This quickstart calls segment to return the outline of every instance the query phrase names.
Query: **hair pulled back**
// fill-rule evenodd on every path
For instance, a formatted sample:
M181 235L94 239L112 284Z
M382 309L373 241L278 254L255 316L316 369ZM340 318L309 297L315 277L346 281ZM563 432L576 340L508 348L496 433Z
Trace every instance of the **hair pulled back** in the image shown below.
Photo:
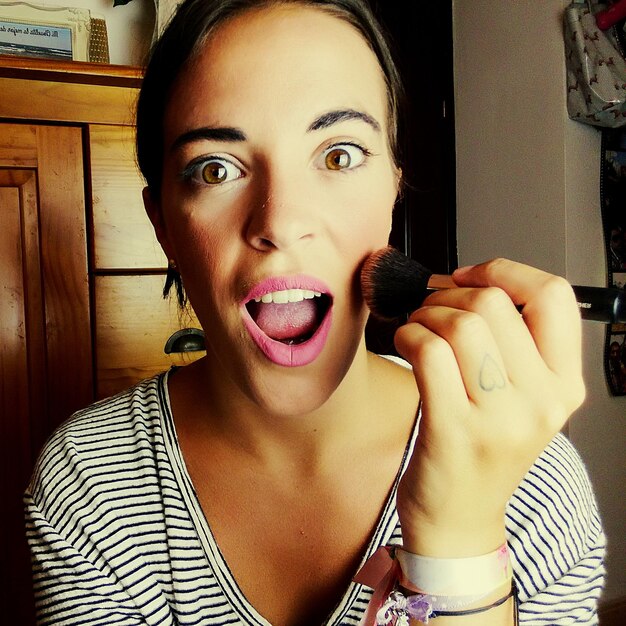
M399 160L397 141L397 125L399 104L402 98L402 84L383 31L373 14L367 0L186 0L180 6L161 36L152 49L140 92L137 106L136 129L136 144L138 164L149 188L155 199L160 196L164 150L164 117L173 85L189 61L193 59L213 32L226 21L248 10L279 4L297 4L321 9L349 23L360 32L377 57L386 80L388 100L388 128L390 149L397 165Z

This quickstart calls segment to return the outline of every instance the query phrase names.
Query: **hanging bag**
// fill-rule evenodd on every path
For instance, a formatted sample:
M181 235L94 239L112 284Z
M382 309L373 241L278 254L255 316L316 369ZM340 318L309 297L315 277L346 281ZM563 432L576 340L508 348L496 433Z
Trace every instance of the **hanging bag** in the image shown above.
M564 29L568 117L574 120L599 127L617 128L626 125L626 61L620 50L621 45L615 33L616 26L604 31L597 26L594 12L605 10L607 6L602 4L594 5L593 11L590 3L572 2L564 11Z

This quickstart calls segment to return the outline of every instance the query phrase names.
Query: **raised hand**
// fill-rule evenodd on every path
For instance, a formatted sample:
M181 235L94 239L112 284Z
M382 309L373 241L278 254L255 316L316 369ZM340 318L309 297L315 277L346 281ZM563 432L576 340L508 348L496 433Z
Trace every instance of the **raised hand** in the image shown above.
M427 556L460 557L487 553L504 542L504 512L507 501L540 452L582 402L585 394L581 370L581 321L573 292L565 279L519 263L501 259L458 270L452 275L459 288L435 292L396 334L396 348L412 364L422 403L422 421L413 457L398 490L398 507L406 550Z

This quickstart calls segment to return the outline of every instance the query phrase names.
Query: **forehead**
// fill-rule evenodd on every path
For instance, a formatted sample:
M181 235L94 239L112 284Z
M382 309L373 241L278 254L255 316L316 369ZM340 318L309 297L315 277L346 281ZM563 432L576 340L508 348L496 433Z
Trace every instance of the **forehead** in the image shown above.
M182 132L199 123L222 124L241 126L258 124L278 129L288 124L308 125L314 117L324 111L345 108L363 110L377 119L382 129L386 131L387 95L384 77L376 57L361 34L349 23L322 10L295 4L250 10L221 25L176 80L166 114L166 137Z

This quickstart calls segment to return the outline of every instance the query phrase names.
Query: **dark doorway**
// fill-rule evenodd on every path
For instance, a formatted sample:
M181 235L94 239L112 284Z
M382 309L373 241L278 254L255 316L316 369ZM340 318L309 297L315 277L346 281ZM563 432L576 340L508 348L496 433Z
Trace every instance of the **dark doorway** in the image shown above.
M404 81L407 97L407 109L400 123L400 144L405 185L403 196L396 207L390 243L434 272L447 274L457 267L456 232L453 53L452 2L412 3L380 0L373 4L379 18L391 35L396 59ZM393 333L398 324L381 323L370 319L367 330L368 348L380 353L393 353Z

